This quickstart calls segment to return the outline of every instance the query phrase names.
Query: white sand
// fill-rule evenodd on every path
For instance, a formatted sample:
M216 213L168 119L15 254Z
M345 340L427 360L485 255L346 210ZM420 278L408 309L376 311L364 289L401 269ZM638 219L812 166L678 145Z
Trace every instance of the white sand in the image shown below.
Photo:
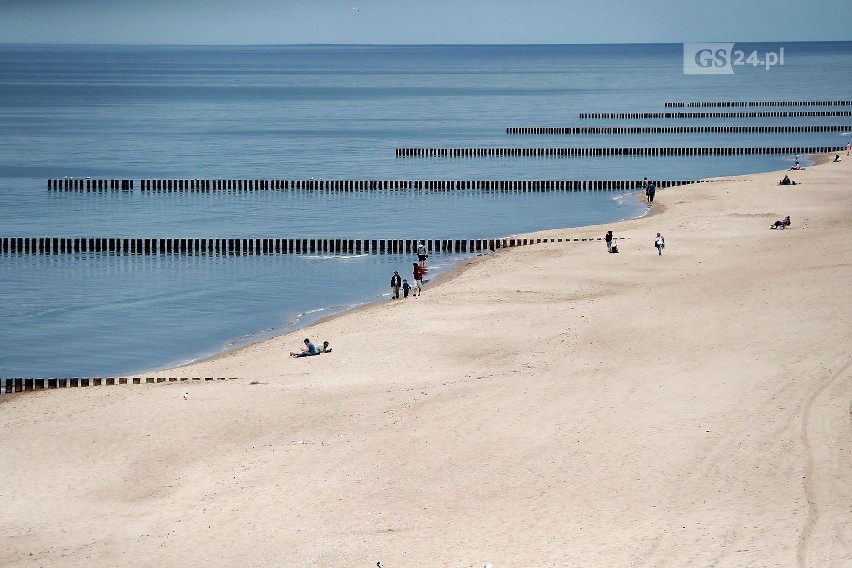
M851 295L852 158L794 173L799 186L778 187L779 172L657 191L654 216L606 226L541 233L548 236L599 237L611 227L622 253L608 256L602 242L537 245L499 252L469 266L419 297L373 305L278 339L251 346L159 376L240 376L240 380L95 387L21 395L0 406L0 566L307 566L464 567L656 567L852 567ZM304 336L333 342L334 353L310 358L288 358ZM786 231L769 230L770 223L789 213L794 224ZM657 230L668 240L662 258L652 246Z

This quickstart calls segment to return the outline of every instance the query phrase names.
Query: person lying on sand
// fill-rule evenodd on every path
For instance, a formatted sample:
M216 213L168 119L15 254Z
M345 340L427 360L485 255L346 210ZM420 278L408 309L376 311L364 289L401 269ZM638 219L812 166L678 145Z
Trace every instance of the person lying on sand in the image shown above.
M783 220L776 220L774 224L769 227L772 229L785 228L791 224L790 216L786 216Z
M304 340L305 347L301 348L300 352L290 352L290 357L296 357L311 356L319 354L319 351L315 345L307 337Z

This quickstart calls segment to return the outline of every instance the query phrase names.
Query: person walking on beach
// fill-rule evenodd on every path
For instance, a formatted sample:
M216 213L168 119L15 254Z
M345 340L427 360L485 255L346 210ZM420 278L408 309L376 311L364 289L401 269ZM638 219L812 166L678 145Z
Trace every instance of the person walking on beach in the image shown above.
M613 235L611 230L606 232L605 239L608 253L612 253L612 245Z
M423 241L419 241L419 243L417 247L417 251L418 261L421 267L421 268L425 268L425 263L428 256L426 247Z
M655 247L656 247L658 251L658 255L662 255L662 252L665 246L665 240L663 236L658 232L655 239Z
M402 287L403 291L403 299L407 299L408 296L410 291L411 291L411 287L407 280L408 279L403 279Z
M422 290L423 270L418 263L413 263L413 276L415 283L414 289L416 293L412 295L417 296L421 294Z
M642 186L647 198L648 192L648 187L649 181L647 177L644 177L642 181Z
M647 194L648 202L649 204L653 202L655 194L655 189L656 189L655 185L653 181L651 181L648 185L647 190Z
M391 278L390 284L392 291L392 295L391 299L399 299L399 295L401 284L401 278L397 271L393 271L395 272Z

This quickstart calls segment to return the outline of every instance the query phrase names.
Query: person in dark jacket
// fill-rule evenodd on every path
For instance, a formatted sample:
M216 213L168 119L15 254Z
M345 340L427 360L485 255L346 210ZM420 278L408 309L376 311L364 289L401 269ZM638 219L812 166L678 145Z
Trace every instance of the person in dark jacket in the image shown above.
M392 291L392 295L391 299L399 299L400 288L402 284L400 275L399 275L398 271L394 271L394 273L391 279L390 284Z

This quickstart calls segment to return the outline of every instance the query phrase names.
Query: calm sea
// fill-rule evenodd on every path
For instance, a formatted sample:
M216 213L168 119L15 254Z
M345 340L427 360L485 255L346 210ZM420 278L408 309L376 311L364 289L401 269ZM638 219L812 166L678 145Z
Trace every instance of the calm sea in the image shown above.
M395 158L396 147L687 146L786 146L846 144L850 133L508 136L507 126L847 125L850 117L702 119L579 120L581 112L664 112L664 103L670 101L765 100L844 100L852 98L852 43L736 44L747 53L784 50L784 64L770 68L741 66L731 75L684 75L682 45L534 46L311 46L255 47L0 46L0 236L115 237L491 238L544 228L573 227L640 216L645 208L636 200L615 192L511 194L480 191L317 193L291 191L148 194L138 190L138 180L147 178L409 180L694 179L777 169L791 164L792 156L669 158ZM354 305L383 298L393 269L408 275L410 256L116 256L79 254L54 256L0 255L0 376L107 376L140 372L186 361L283 332ZM46 179L67 177L137 179L137 190L129 193L48 192ZM432 274L448 268L461 257L435 254ZM709 109L713 110L852 110L846 108Z

